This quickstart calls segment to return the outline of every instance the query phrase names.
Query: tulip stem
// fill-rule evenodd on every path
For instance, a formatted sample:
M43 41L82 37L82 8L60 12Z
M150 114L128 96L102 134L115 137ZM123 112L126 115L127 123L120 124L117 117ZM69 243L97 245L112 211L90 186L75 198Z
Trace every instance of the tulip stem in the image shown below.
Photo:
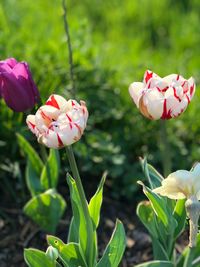
M75 180L78 192L80 197L86 223L87 231L87 249L86 254L88 261L89 259L88 265L89 267L93 267L92 256L94 251L93 250L94 246L93 245L93 227L92 222L89 211L88 206L88 205L84 191L79 173L74 155L73 151L71 146L67 146L66 149L66 151L70 165L72 171L73 177Z
M166 177L171 171L171 156L170 145L168 137L167 124L166 126L167 121L165 120L160 120L160 142L159 147L160 145L160 150L162 158L162 162L163 168L164 177Z
M185 259L183 267L191 267L192 265L193 260L194 256L194 252L195 252L194 248L189 247L189 249Z
M72 85L71 92L72 96L75 97L76 93L75 79L74 74L74 69L73 56L73 52L71 42L70 34L69 30L69 26L67 18L67 8L66 1L64 0L62 0L62 5L64 13L63 15L64 25L66 35L67 39L68 53L69 61L70 73L71 87Z

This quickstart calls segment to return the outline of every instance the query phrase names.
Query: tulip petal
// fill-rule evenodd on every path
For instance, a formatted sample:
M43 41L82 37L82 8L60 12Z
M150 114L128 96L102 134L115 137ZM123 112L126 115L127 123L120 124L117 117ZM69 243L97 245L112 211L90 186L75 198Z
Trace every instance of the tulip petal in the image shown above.
M36 126L35 115L28 115L26 119L26 123L27 123L29 129L35 134L36 133L35 128L36 130Z
M18 63L16 59L14 58L10 58L3 61L0 61L0 63L3 62L6 64L7 64L11 67L9 68L14 68L14 66Z
M146 70L145 74L144 75L143 82L145 86L152 78L156 78L156 77L160 78L157 74L149 70Z
M158 90L155 88L151 89L147 90L149 91L145 91L145 93L143 97L143 102L144 104L147 108L148 112L154 120L160 119L162 115L163 112L164 98L163 94Z
M137 106L138 108L139 106L139 100L142 94L142 89L143 91L144 87L143 83L139 82L136 82L132 83L129 87L129 92L133 100Z
M54 107L62 111L63 112L67 111L69 109L68 104L68 102L61 96L54 94L50 96L46 103L46 105L49 105Z
M0 73L0 76L3 82L2 89L2 96L9 107L15 111L20 112L20 111L24 111L28 109L33 106L35 102L32 102L32 100L30 96L29 98L28 92L24 90L24 89L19 83L15 76L14 77L13 73Z
M191 171L192 171L193 174L199 177L200 177L200 164L198 161L193 167ZM199 180L200 180L200 179L199 178Z

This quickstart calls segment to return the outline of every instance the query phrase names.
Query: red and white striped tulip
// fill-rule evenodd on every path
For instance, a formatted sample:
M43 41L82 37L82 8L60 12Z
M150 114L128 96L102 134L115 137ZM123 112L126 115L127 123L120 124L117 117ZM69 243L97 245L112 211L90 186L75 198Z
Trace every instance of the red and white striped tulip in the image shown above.
M130 95L142 114L146 117L152 120L163 119L163 120L177 117L186 110L188 105L192 99L195 92L195 83L192 77L187 80L180 75L176 74L171 74L162 78L157 75L151 71L147 70L144 75L143 82L134 82L130 85L129 90Z
M70 145L74 143L80 139L85 129L88 117L88 112L84 101L80 101L80 105L76 100L66 100L61 96L55 94L50 96L45 105L41 106L38 110L35 115L28 115L26 121L29 128L36 136L38 138L38 142L50 148L61 148Z

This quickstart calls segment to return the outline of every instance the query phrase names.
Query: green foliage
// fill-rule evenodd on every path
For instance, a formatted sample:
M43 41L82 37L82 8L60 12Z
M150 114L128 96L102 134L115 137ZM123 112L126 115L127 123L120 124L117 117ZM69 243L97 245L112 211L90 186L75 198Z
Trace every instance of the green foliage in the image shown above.
M88 235L87 228L86 212L83 207L83 200L78 183L69 175L67 175L67 180L69 185L73 215L68 235L68 243L66 244L57 237L49 235L47 237L47 241L50 246L45 254L41 253L42 257L46 259L47 255L56 264L57 259L61 266L70 267L75 267L79 266L84 267L118 267L122 258L125 249L126 243L125 233L123 225L119 220L116 221L116 225L110 240L102 256L99 260L97 254L98 254L97 233L96 231L98 226L103 195L103 187L106 176L106 172L103 176L101 181L94 196L91 198L90 203L87 207L90 212L90 216L89 219L92 224L93 221L93 235L89 241L86 235ZM95 246L95 249L88 252L92 254L92 262L89 260L90 258L87 253L88 242ZM37 256L37 250L35 256L33 251L30 258L35 260L35 264L39 264L40 259ZM31 263L27 259L26 250L25 255L27 263ZM56 249L51 253L49 252L51 248ZM34 265L29 267L35 267L38 265Z
M107 173L106 172L103 176L101 181L98 187L97 191L93 197L91 199L88 206L91 218L93 222L95 230L96 229L97 229L99 224L100 216L100 212L103 199L103 188L105 181Z
M34 166L34 169L38 176L39 174L40 176L41 171L43 167L43 163L38 154L28 141L20 134L18 132L17 136L18 142L21 149L25 155L29 160L32 166Z
M176 201L162 197L154 193L151 189L147 187L141 182L140 183L143 187L144 194L148 197L148 201L143 201L138 204L137 209L137 214L140 219L149 232L152 240L153 251L155 262L149 262L136 266L161 266L165 266L163 261L172 261L170 262L165 262L166 266L173 266L182 267L193 266L192 262L194 262L197 257L197 251L198 243L196 248L192 249L187 248L179 257L174 255L175 249L175 244L177 240L181 233L185 230L186 218L185 199L181 199ZM155 182L159 187L162 180L160 175L152 166L147 163L146 159L141 161L144 173L152 189L155 188ZM197 244L200 240L198 236L198 238Z
M74 235L76 240L78 239L80 244L80 246L83 252L86 254L87 246L87 234L88 236L86 221L82 204L81 200L77 187L75 180L69 175L67 175L67 179L70 190L70 195L73 213L73 218L75 226L75 228L71 228L71 230L75 229L76 232L72 234ZM94 240L91 240L91 244L93 241ZM78 234L78 236L75 235ZM74 240L71 241L74 242ZM94 248L93 251L95 251Z
M36 249L25 249L24 254L24 256L25 260L29 267L42 267L40 266L47 267L57 267L56 262L51 260L48 255L47 255L43 252Z
M150 262L149 262L137 265L134 267L174 267L173 263L165 261L152 261Z
M112 236L106 248L102 257L98 263L97 263L96 267L106 267L104 266L111 267L115 267L119 266L119 264L122 258L126 245L126 241L124 228L122 223L118 220L116 223L116 225Z
M56 191L51 189L47 191L34 197L30 200L28 202L25 206L24 209L25 214L35 221L41 228L51 233L54 233L57 225L65 210L66 206L65 200L63 199L61 195L55 192Z
M51 188L55 188L57 187L59 171L60 167L60 162L59 153L58 151L54 149L50 149L49 157L48 158L45 165L42 170L41 177L40 176L41 185L46 189Z
M64 200L61 195L56 192L57 185L60 166L60 161L59 152L56 150L50 149L49 155L44 163L41 159L39 155L33 147L22 135L18 133L17 135L18 141L21 151L25 154L27 158L26 175L26 180L27 186L31 194L32 198L28 201L24 207L24 213L28 216L44 230L49 232L54 233L57 225L65 210L66 204ZM42 146L42 148L46 155L46 148Z

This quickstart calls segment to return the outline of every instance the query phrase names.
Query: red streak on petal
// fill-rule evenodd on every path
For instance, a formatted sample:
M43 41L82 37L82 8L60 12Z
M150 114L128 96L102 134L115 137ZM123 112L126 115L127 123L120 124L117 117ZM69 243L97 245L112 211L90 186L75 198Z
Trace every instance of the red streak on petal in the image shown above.
M194 89L194 83L190 88L190 95L192 96Z
M169 86L167 86L161 90L163 91L161 92L166 92L168 90Z
M145 79L146 84L149 80L150 79L153 77L153 72L148 72L147 70L146 74Z
M151 82L149 82L148 89L151 87Z
M189 105L190 102L190 100L187 94L186 97Z
M158 87L156 87L159 92L163 91Z
M176 80L178 81L180 77L179 73L177 76L177 79Z
M34 129L36 125L32 123L29 121L28 123L30 124L33 129Z
M49 105L54 107L58 109L60 109L60 108L54 96L55 95L52 95L50 100L46 102L46 105Z
M44 120L49 120L49 122L52 121L50 117L49 117L42 111L41 110L41 115Z
M76 123L74 123L75 127L79 130L80 136L82 133L82 131L80 126Z
M164 119L162 120L166 119L170 119L171 117L171 111L169 111L171 110L167 111L167 101L165 98L163 106L163 113L161 117L161 119Z
M70 122L72 122L72 120L68 114L66 114L67 117Z
M180 97L176 94L176 90L173 86L174 96L177 100L178 99L179 102L181 102L181 101Z
M72 106L75 106L75 104L73 100L71 102Z
M58 145L59 147L63 147L64 145L58 133L57 132Z

